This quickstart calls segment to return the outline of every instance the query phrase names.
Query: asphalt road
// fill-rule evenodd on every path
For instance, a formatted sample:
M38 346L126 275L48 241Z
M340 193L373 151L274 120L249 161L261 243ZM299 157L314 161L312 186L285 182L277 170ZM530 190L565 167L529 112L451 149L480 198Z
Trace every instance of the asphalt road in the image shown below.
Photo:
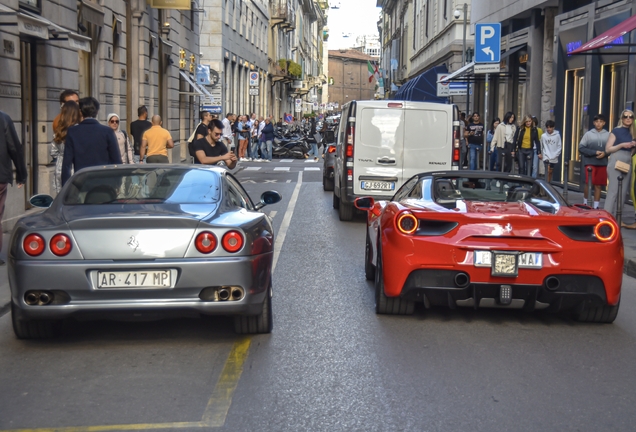
M331 204L331 193L322 192L320 171L304 169L320 165L295 161L290 163L248 164L260 170L243 170L237 175L256 202L261 192L272 188L282 193L283 202L263 209L274 217L275 227L284 237L274 274L274 333L244 338L233 334L230 321L220 318L167 320L156 322L66 322L64 337L49 341L19 341L13 336L9 314L0 317L0 429L93 430L150 430L305 431L390 431L401 430L448 431L633 430L636 422L636 343L636 283L625 276L621 311L613 325L579 324L564 316L503 310L417 309L414 317L375 316L373 284L363 278L364 217L348 223L340 222ZM273 169L289 166L289 171Z

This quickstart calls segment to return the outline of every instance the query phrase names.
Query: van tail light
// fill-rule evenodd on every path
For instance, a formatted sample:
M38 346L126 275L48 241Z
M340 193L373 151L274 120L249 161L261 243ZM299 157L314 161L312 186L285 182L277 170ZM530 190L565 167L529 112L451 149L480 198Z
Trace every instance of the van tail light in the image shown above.
M240 232L236 231L229 231L225 233L222 239L222 245L224 249L228 252L233 253L238 252L243 247L244 241L244 237Z
M410 211L406 211L399 214L396 219L396 224L397 228L401 233L409 235L414 233L418 228L418 220Z
M353 181L353 170L351 169L347 169L347 181Z
M45 248L45 242L43 238L38 234L30 234L25 237L23 244L23 248L25 252L30 256L39 256L44 252Z
M199 252L204 254L208 254L212 252L216 249L218 242L216 236L212 233L208 231L205 231L198 234L195 240L195 247Z
M603 220L596 225L594 229L594 233L598 240L602 242L609 242L614 240L617 236L618 231L615 225L611 222L607 220Z
M54 255L59 256L64 256L69 254L72 248L72 244L70 239L67 235L63 234L57 234L51 238L49 245L51 251Z
M460 155L460 142L461 142L459 121L453 121L453 141L452 156L452 160L451 167L459 167Z

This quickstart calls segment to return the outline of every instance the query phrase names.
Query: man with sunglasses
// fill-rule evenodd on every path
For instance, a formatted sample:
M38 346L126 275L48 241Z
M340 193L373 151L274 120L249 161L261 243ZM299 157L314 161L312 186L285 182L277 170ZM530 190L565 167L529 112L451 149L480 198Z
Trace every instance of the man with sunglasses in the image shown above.
M223 165L230 169L236 168L237 158L234 153L228 150L226 145L221 141L224 125L222 121L215 119L208 124L208 135L196 141L193 144L196 159L202 164L213 165Z

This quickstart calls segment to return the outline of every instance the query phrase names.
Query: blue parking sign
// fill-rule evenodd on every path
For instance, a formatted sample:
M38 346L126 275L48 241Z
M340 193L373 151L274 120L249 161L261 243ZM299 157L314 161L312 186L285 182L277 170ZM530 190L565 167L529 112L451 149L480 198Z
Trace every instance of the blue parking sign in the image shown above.
M475 63L499 63L501 55L501 23L492 23L488 24L475 24Z

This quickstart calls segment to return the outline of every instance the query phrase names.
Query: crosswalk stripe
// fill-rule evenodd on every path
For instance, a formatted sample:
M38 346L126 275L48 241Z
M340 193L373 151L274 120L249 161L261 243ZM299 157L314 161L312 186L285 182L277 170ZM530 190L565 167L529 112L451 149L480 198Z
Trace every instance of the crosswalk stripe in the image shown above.
M305 166L304 171L320 171L320 168L318 167L306 167Z
M256 171L261 169L261 167L246 167L245 170L248 171Z
M291 159L281 159L280 162L285 163L291 163L295 160Z
M289 171L290 169L290 167L275 167L274 170L277 171Z

